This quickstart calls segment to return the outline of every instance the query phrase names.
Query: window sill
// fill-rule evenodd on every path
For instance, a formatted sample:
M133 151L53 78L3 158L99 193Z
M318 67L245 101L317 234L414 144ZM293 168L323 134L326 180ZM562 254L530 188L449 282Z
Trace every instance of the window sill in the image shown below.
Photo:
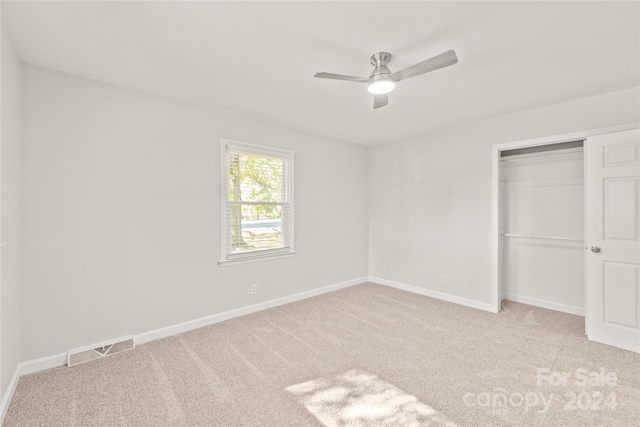
M296 252L284 252L286 253L271 254L267 255L255 256L249 256L241 258L228 260L218 260L218 265L221 267L225 267L242 264L271 260L292 257L294 256Z

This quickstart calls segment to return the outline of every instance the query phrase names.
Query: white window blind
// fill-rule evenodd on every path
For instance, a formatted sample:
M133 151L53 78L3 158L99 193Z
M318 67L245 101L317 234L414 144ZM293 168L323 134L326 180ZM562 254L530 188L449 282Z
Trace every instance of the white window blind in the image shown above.
M290 255L294 253L293 176L293 151L222 139L222 220L221 265Z

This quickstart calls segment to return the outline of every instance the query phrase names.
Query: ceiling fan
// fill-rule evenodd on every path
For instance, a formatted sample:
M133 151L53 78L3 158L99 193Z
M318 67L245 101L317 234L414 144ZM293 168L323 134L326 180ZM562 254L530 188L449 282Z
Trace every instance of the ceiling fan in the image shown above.
M418 63L403 70L396 72L391 72L387 65L390 61L392 56L387 52L379 52L372 55L370 59L371 64L375 67L369 78L323 72L316 73L313 77L350 81L364 83L368 83L368 91L374 94L374 109L388 105L388 93L394 89L397 82L458 63L458 58L452 49L441 54Z

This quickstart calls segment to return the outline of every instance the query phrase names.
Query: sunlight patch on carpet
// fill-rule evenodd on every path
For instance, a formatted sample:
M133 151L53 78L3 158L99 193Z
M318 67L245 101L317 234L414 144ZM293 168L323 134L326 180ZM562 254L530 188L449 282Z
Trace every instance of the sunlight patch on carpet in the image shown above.
M341 426L427 426L458 427L429 406L421 402L417 398L382 380L376 376L360 370L352 370L337 376L322 378L291 386L285 390L296 396L299 402L326 427Z

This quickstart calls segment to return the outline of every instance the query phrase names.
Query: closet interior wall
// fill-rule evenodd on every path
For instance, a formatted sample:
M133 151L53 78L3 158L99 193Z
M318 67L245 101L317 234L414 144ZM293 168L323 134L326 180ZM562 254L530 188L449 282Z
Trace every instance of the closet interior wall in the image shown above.
M502 219L503 259L502 266L503 288L503 299L539 306L584 316L585 298L584 230L584 156L582 142L572 143L573 148L547 147L542 151L524 154L503 152L501 162L502 198Z

